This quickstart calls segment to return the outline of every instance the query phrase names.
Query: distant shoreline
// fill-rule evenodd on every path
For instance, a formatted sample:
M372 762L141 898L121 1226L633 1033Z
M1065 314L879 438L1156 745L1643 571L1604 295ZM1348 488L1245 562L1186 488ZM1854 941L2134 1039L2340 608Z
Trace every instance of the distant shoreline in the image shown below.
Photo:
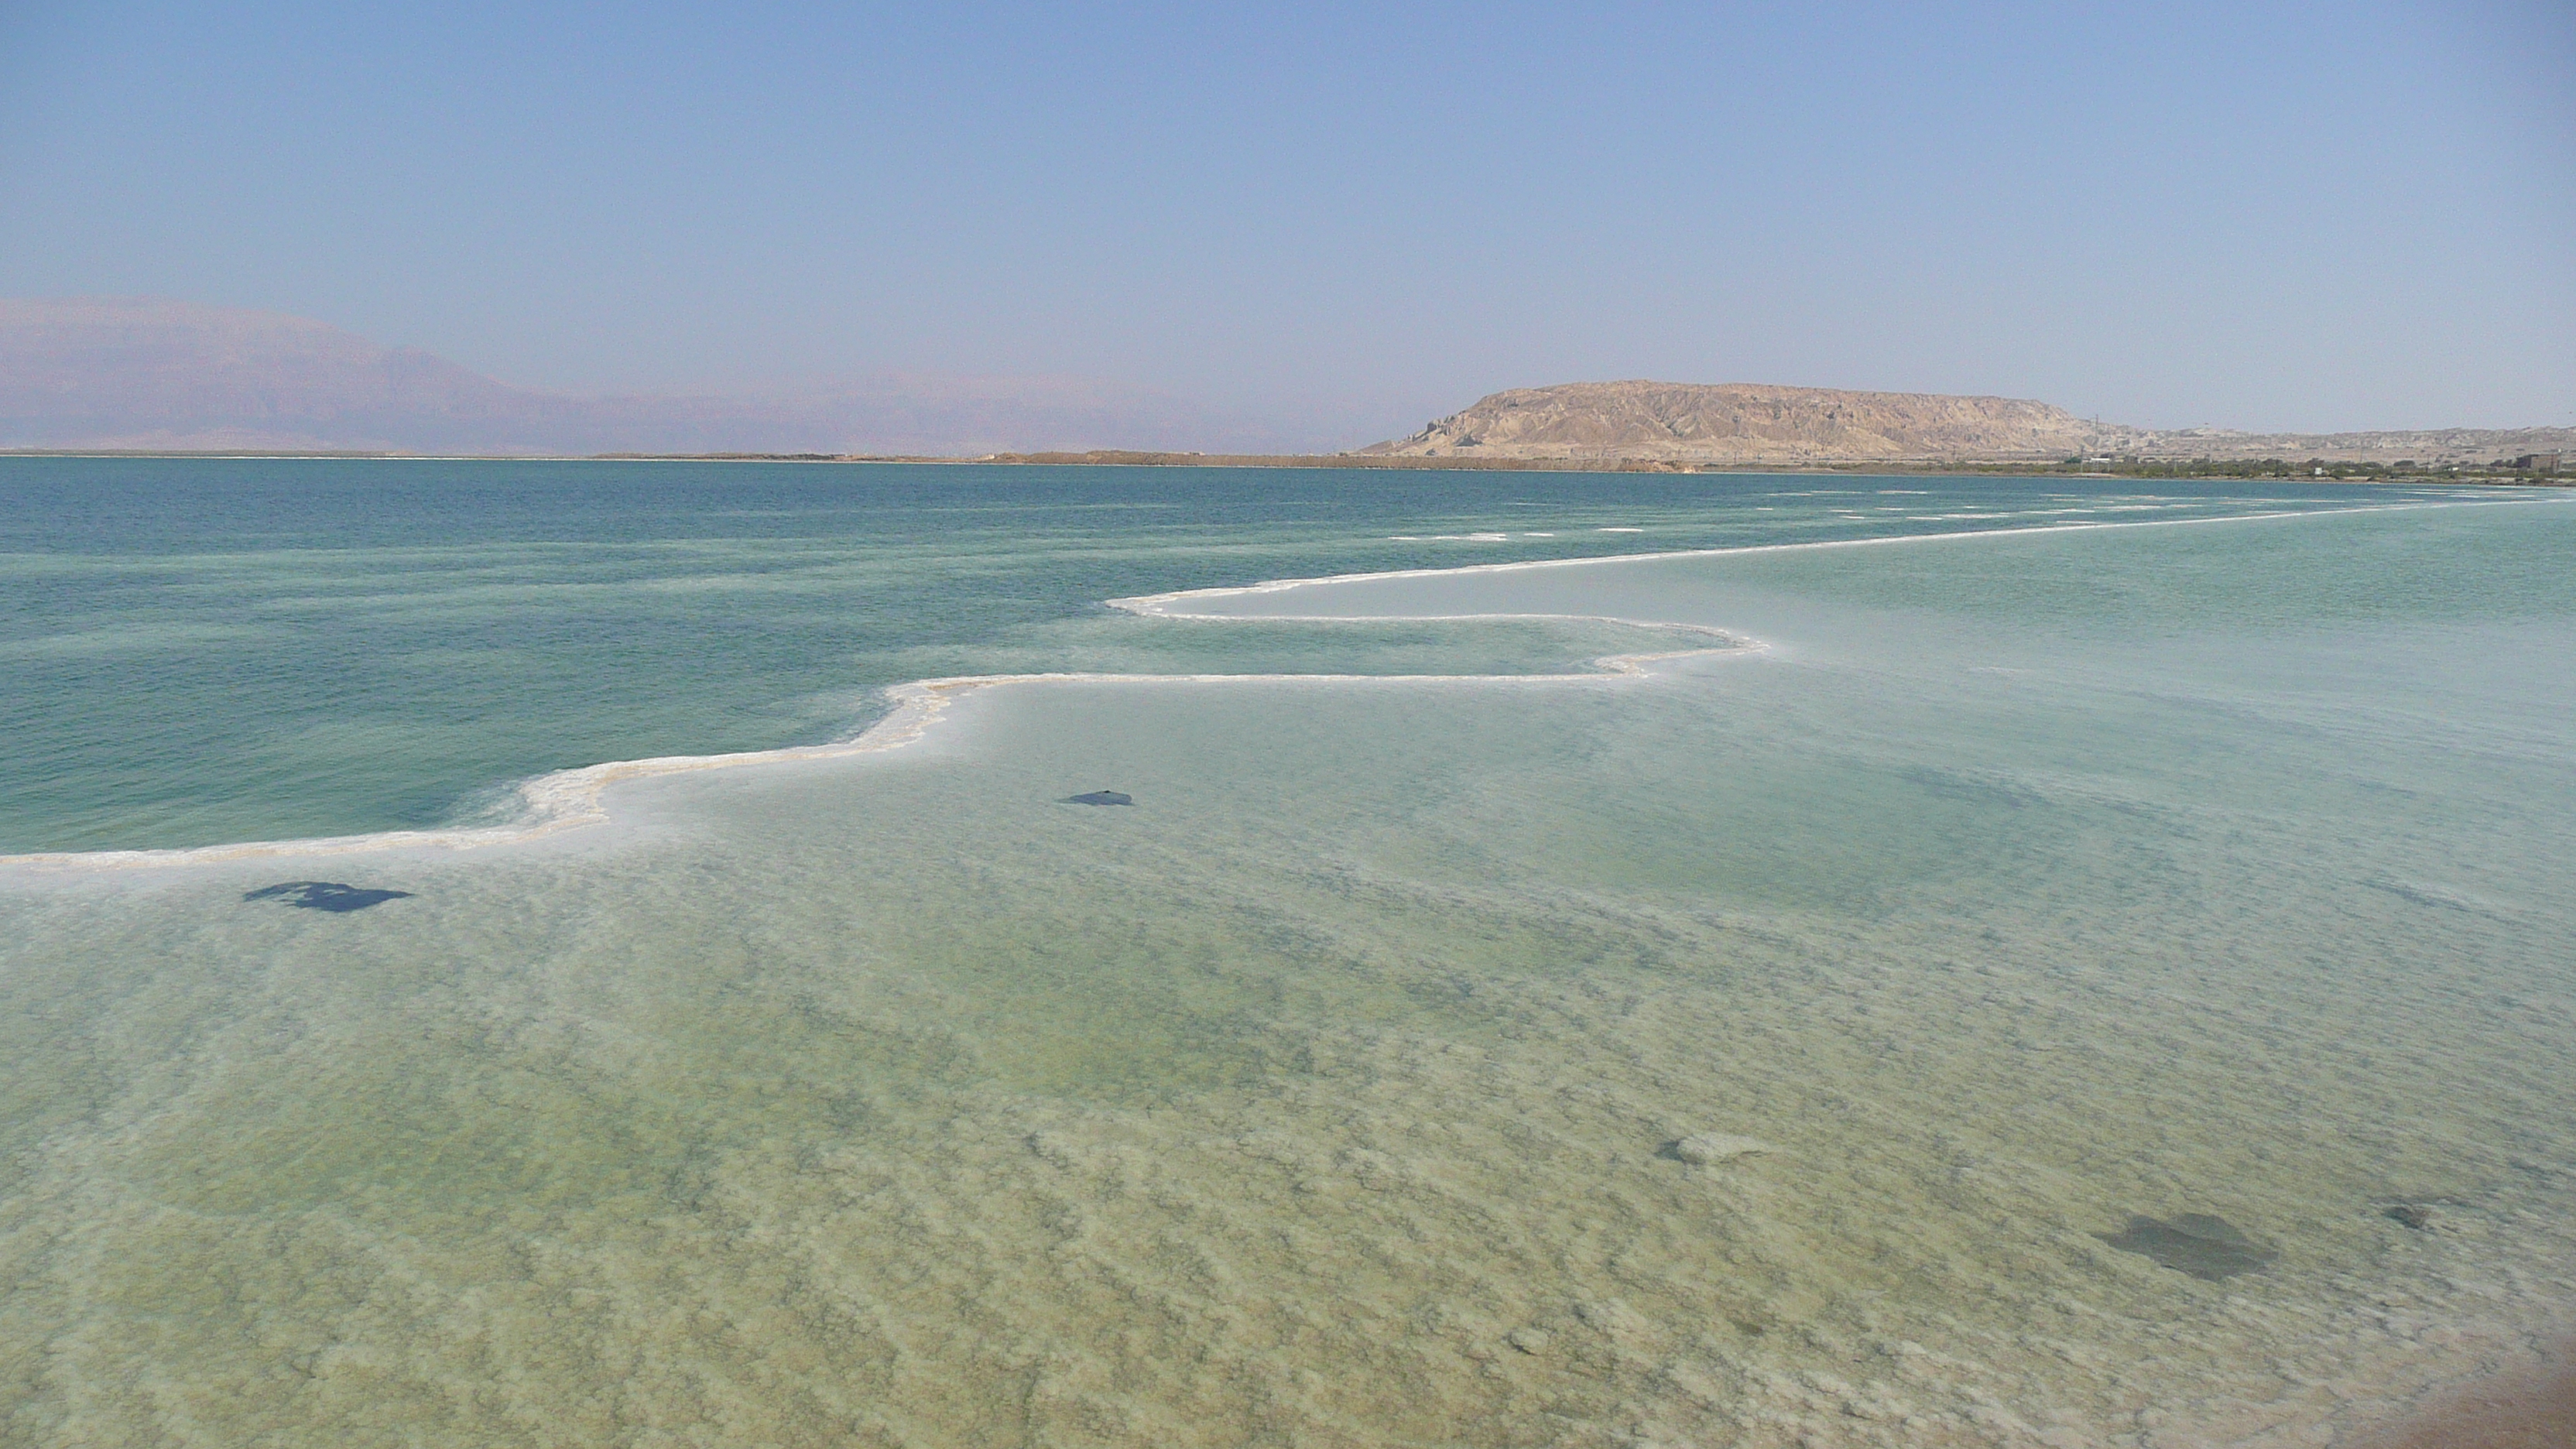
M742 452L553 454L427 453L356 450L211 450L0 448L0 458L59 458L473 462L730 462L995 466L1171 467L1673 474L1808 474L1824 476L1994 476L2481 484L2548 487L2576 487L2576 475L2476 465L2397 469L2384 464L2315 459L2144 458L2074 463L2026 459L1883 459L1695 460L1644 458L1515 458L1365 454L1214 454L1120 450L1014 453L968 456Z

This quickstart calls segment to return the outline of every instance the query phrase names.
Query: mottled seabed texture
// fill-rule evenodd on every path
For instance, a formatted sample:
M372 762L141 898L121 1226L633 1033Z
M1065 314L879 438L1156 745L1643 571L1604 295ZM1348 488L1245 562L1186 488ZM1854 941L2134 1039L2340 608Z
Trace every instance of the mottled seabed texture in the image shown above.
M0 908L0 1442L52 1445L2153 1445L2330 1443L2565 1329L2576 1297L2576 632L2576 507L2473 491L2142 494L2136 484L737 468L27 463L0 572L14 757ZM615 784L602 823L507 843L152 863L65 854L519 820L508 783L564 764L829 742L870 724L906 678L1115 672L960 691L909 745ZM1453 573L1453 565L1690 548L1739 551ZM1289 589L1183 592L1371 570Z

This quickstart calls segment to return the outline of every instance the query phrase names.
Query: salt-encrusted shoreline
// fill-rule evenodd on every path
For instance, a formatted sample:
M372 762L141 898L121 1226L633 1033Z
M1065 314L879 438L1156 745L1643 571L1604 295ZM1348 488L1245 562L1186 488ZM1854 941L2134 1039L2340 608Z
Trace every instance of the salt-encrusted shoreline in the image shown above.
M1610 624L1701 633L1727 642L1700 649L1604 656L1583 672L1500 675L1162 674L1061 672L947 677L905 682L884 691L895 708L849 739L811 746L613 761L540 775L516 786L523 816L507 824L154 849L0 855L0 874L180 867L253 859L334 855L402 849L462 850L519 843L608 820L603 794L610 786L635 780L715 769L830 760L898 750L923 738L952 700L980 689L1033 682L1127 683L1326 682L1550 684L1644 674L1647 663L1692 655L1769 647L1707 626L1591 615L1535 614L1332 616L1211 614L1176 606L1193 599L1266 595L1327 584L1502 573L1545 569L2075 532L2305 519L2354 513L2521 504L2524 500L2463 500L2280 511L2212 517L2043 524L2003 528L1479 564L1283 579L1108 600L1109 606L1146 617L1288 622L1321 617L1344 623L1517 619Z
M185 867L266 858L321 856L420 848L458 850L516 844L609 820L604 793L613 785L668 775L752 766L824 761L895 751L920 741L954 701L979 690L1030 683L1224 684L1240 682L1366 684L1559 684L1644 677L1652 663L1699 655L1760 652L1765 646L1700 625L1643 625L1716 638L1709 647L1603 656L1580 672L1476 675L1274 674L1056 672L935 678L896 685L885 691L896 707L854 737L821 745L697 756L673 756L610 762L541 775L516 787L524 814L520 823L165 849L0 855L0 873L16 870L46 872ZM1530 615L1512 617L1577 620L1577 616Z

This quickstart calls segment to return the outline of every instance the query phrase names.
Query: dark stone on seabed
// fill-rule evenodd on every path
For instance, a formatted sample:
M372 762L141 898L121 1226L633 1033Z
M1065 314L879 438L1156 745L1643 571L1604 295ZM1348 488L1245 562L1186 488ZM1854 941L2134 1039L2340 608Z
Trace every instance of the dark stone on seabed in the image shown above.
M1067 803L1102 806L1131 806L1135 803L1127 793L1105 789L1063 798L1060 803Z
M388 900L413 897L413 893L399 890L357 887L348 884L318 881L296 881L276 884L248 892L242 897L244 901L277 899L295 907L342 913L368 908Z
M2428 1232L2433 1216L2432 1210L2424 1206L2408 1204L2399 1204L2387 1208L2384 1215L2410 1229Z
M2132 1216L2122 1233L2094 1235L2114 1248L2146 1256L2161 1265L2203 1280L2216 1281L2238 1273L2261 1269L2278 1257L2276 1250L2252 1241L2222 1218L2204 1214L2181 1214L2169 1222L2146 1216Z

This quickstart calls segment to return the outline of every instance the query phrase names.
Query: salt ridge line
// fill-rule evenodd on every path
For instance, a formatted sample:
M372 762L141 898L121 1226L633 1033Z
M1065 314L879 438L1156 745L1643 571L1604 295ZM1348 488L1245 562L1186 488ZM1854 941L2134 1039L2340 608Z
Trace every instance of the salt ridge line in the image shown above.
M1261 581L1250 585L1218 586L1108 600L1108 606L1145 616L1205 620L1296 622L1336 621L1359 622L1440 619L1569 617L1544 615L1385 615L1202 614L1170 609L1172 603L1186 599L1251 596L1331 584L1625 564L1654 561L1990 538L2021 535L2306 519L2364 513L2469 507L2565 504L2568 499L2511 498L2505 499L2466 499L2325 507L2187 518L2050 524L1843 539L1457 565Z
M888 752L918 742L954 700L980 690L1024 683L1222 683L1559 684L1647 677L1654 662L1711 655L1754 655L1768 652L1769 645L1713 627L1693 624L1647 623L1603 616L1534 614L1473 616L1608 623L1708 636L1719 641L1706 647L1600 656L1581 672L1516 674L1181 674L1060 672L945 677L897 684L884 691L897 708L854 737L822 745L696 756L671 756L612 762L551 773L520 783L515 791L533 818L520 824L381 832L361 835L162 849L0 855L0 869L28 872L95 871L196 866L254 859L340 855L411 848L462 850L519 843L609 820L603 797L609 787L632 780L732 767L828 760ZM1420 616L1436 623L1447 616Z
M1647 663L1706 654L1767 654L1769 644L1708 626L1591 615L1519 614L1336 616L1196 614L1167 607L1183 599L1258 595L1323 584L2022 535L2310 518L2357 513L2553 502L2534 499L2462 499L2172 519L2079 523L1470 565L1285 579L1108 600L1107 605L1141 616L1240 622L1433 622L1511 619L1593 622L1701 633L1729 642L1700 649L1603 656L1588 673L1512 675L1142 674L1065 672L949 677L896 684L885 691L897 708L849 740L815 746L611 762L551 773L520 783L515 790L535 818L520 824L164 849L0 855L0 870L56 872L190 866L249 859L356 853L409 848L469 849L518 843L608 820L602 792L628 780L730 767L833 759L895 750L920 740L954 698L988 687L1031 682L1141 683L1320 682L1442 683L1561 683L1645 676Z

